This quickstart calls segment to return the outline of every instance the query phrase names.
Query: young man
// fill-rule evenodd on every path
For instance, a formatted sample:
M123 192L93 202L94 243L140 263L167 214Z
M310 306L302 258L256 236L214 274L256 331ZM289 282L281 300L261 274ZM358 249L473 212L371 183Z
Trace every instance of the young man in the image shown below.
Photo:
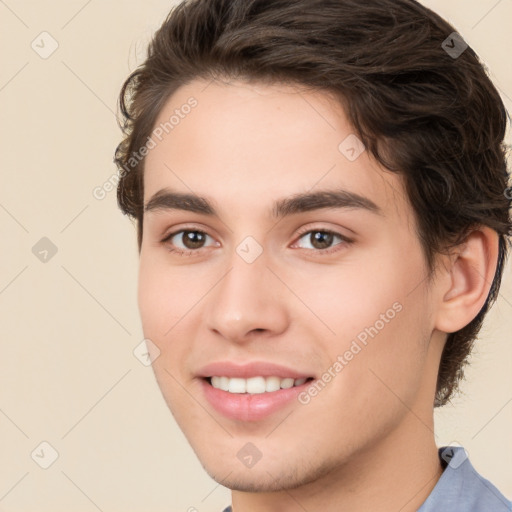
M464 365L488 308L497 296L511 228L503 138L506 124L506 109L475 54L445 21L413 0L192 0L175 8L152 40L145 63L127 79L120 96L125 135L115 154L121 175L118 190L119 206L137 221L140 264L138 299L143 328L158 383L170 409L208 474L232 491L232 512L293 511L511 511L512 505L495 487L476 472L462 447L437 447L434 440L433 408L445 404L455 391Z

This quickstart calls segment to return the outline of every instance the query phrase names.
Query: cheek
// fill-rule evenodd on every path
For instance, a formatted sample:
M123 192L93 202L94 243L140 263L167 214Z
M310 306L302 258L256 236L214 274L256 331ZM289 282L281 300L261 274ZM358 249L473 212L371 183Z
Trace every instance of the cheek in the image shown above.
M140 259L138 281L137 299L143 330L146 337L163 338L165 334L177 320L178 312L176 285L169 272L155 259L142 253Z
M139 311L144 337L149 339L160 349L160 356L153 364L156 373L163 370L159 367L163 365L175 375L175 368L181 364L190 350L191 344L183 341L196 339L199 325L195 320L200 302L207 291L201 279L196 275L196 271L181 267L172 268L168 264L156 258L142 256L140 260L137 297Z
M423 281L424 267L420 252L411 254L406 264L397 251L375 261L359 261L349 266L333 269L328 274L320 272L309 280L309 288L297 282L297 294L303 297L309 308L322 322L313 319L318 333L325 332L320 343L327 362L326 370L342 357L342 370L339 364L332 371L339 375L336 386L341 394L351 396L358 395L363 401L372 396L393 400L393 394L386 386L397 391L398 395L412 400L425 364L430 328L428 292ZM322 323L332 332L323 328Z
M137 299L139 311L144 333L146 337L150 337L148 333L154 329L154 318L160 316L156 312L162 306L161 288L156 286L156 271L151 269L151 266L147 264L146 260L142 258L139 265Z
M190 278L185 267L170 266L166 252L159 249L143 246L139 260L138 287L138 306L143 319L151 319L153 326L155 320L164 321L168 326L177 309L182 309L181 305L193 292L194 280Z
M343 339L338 347L338 354L342 354L347 362L342 372L342 378L337 382L339 394L347 398L346 402L355 405L367 404L366 412L372 411L383 419L393 421L414 406L423 384L423 376L427 360L428 338L428 327L421 301L402 297L399 302L394 302L396 309L379 308L373 318L366 317L367 322L354 329L352 336Z
M313 322L318 326L318 330L322 330L322 323L329 329L331 335L325 328L326 340L350 341L360 334L364 338L365 329L370 328L376 324L379 331L387 328L397 315L397 311L404 299L403 291L407 287L398 279L394 279L392 270L373 272L371 268L364 265L358 266L356 265L329 269L328 273L323 269L315 274L310 274L307 280L294 278L293 289L316 318L311 317Z
M160 264L153 258L142 256L140 260L138 282L137 300L144 337L150 340L158 349L159 353L151 365L159 387L170 410L175 418L179 419L180 411L187 411L188 394L183 393L180 383L183 379L178 370L185 356L186 344L175 343L174 340L185 339L191 332L185 332L187 328L187 318L182 319L190 306L183 303L183 296L189 294L179 293L180 288L169 269Z

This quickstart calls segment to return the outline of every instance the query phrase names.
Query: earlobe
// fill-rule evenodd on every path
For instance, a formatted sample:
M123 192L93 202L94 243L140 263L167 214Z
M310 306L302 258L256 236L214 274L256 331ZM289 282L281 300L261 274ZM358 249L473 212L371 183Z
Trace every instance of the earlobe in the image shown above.
M451 257L449 266L446 270L444 282L447 283L444 290L441 290L442 295L437 314L436 329L448 333L456 332L467 325L476 317L486 301L496 271L499 241L497 232L484 226L472 231Z

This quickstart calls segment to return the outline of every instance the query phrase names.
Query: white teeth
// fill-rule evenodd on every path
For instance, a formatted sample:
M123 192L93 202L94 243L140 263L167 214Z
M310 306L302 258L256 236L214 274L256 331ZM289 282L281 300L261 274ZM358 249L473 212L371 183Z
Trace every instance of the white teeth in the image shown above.
M228 391L231 393L245 393L246 391L246 379L240 378L232 378L230 379L229 380L229 387Z
M229 389L229 379L226 377L219 377L219 386L221 390L228 391Z
M228 391L229 389L229 379L226 377L220 377L216 376L211 378L212 382L212 386L218 389L220 389L224 391Z
M266 383L265 378L261 377L254 377L247 379L246 390L247 393L255 394L264 393L266 390Z
M246 393L251 394L258 394L277 391L280 389L288 389L294 386L299 386L305 383L308 379L304 378L297 379L289 378L282 379L274 376L268 377L257 376L246 379L242 378L230 378L223 376L211 376L211 384L214 388L223 390L231 393L240 394Z
M281 386L281 379L278 377L268 377L264 380L266 380L266 387L265 391L267 392L271 392L279 390Z
M287 389L293 387L294 383L294 379L290 378L286 378L281 381L281 388L283 389Z

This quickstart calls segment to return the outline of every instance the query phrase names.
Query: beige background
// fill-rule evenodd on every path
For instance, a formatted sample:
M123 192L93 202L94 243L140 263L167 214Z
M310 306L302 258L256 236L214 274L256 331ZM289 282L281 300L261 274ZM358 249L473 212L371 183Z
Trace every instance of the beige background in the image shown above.
M91 193L115 173L112 155L120 136L115 117L117 94L124 78L141 60L147 40L173 5L169 1L123 2L119 0L30 1L0 0L1 64L0 68L1 152L0 225L1 232L0 289L1 348L0 375L0 511L124 511L220 511L229 501L229 492L207 477L164 404L151 370L134 357L133 350L143 339L136 302L137 272L136 240L133 225L117 210L115 190L100 202ZM437 445L455 441L465 446L476 468L512 498L512 367L512 277L509 263L502 292L478 344L462 395L436 414ZM512 0L428 0L423 3L446 16L487 63L508 107L512 111L512 76L510 68ZM43 440L53 446L60 456L47 470L41 468L30 456ZM43 52L40 33L47 30L60 46L45 60L30 47L34 39ZM44 264L31 251L42 237L48 237L59 251ZM35 460L49 460L49 449L36 449ZM44 49L50 49L50 39L45 39Z

